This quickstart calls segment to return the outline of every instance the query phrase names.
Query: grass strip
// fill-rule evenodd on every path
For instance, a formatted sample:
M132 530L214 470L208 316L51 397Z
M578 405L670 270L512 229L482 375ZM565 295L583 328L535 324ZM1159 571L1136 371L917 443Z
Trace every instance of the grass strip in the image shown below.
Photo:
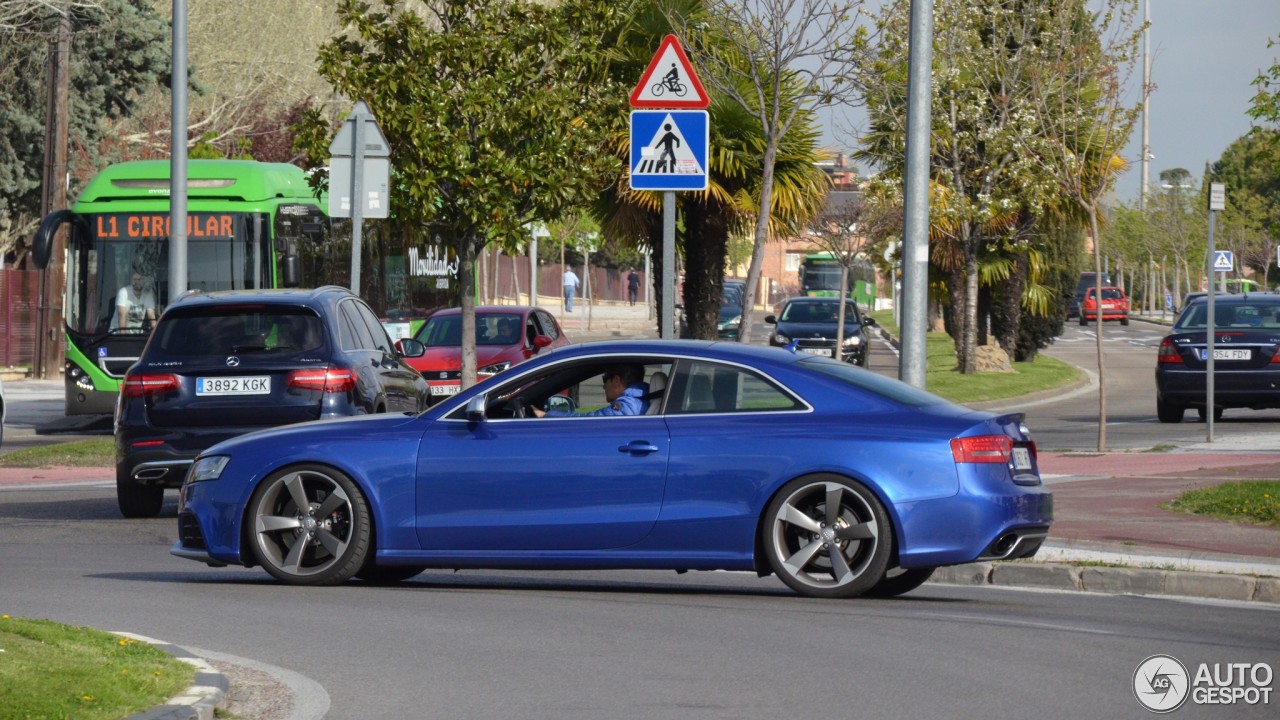
M1224 520L1280 527L1280 481L1264 480L1234 481L1210 487L1198 488L1185 492L1167 505L1167 509Z

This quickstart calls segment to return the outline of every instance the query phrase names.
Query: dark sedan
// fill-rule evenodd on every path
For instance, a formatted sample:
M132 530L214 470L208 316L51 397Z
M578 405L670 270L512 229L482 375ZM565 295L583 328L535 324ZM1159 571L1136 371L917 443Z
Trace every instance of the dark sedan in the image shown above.
M826 598L899 595L923 584L938 566L1031 556L1040 548L1052 520L1052 497L1038 475L1035 447L1021 415L984 412L956 405L905 384L832 360L768 347L704 341L638 341L574 344L541 354L442 402L419 416L369 417L270 430L222 443L202 454L183 487L174 555L215 565L259 565L282 583L331 586L353 577L386 582L406 579L427 568L477 568L734 570L776 575L799 594ZM596 406L621 365L646 389L645 413L539 417L531 409L576 396L578 407Z
M1245 295L1216 295L1214 314L1214 418L1220 418L1225 408L1280 409L1280 294L1252 293ZM1166 423L1181 422L1186 408L1195 408L1203 419L1207 413L1207 343L1208 299L1201 296L1183 310L1168 336L1161 341L1155 373L1157 392L1157 412L1159 420Z
M770 337L770 345L783 347L795 344L797 350L804 353L827 357L836 357L839 300L835 298L809 297L797 297L787 300L778 316L766 315L765 322L776 326ZM839 359L865 367L869 363L868 340L862 329L875 326L874 319L862 315L855 302L845 301L844 330Z

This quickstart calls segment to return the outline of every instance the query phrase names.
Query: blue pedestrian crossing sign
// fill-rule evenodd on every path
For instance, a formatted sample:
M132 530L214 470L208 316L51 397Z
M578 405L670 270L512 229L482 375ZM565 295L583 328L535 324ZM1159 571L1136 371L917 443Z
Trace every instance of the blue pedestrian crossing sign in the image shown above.
M1213 265L1214 271L1223 272L1230 271L1234 268L1233 251L1221 251L1215 250L1214 262Z
M709 153L709 118L706 110L635 110L631 114L630 186L635 190L660 191L704 190L708 187L707 161Z

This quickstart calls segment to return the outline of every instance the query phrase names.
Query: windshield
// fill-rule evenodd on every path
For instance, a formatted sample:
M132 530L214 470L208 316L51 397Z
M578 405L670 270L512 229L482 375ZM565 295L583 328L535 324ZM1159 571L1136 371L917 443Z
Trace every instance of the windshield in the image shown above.
M168 280L169 244L167 213L113 213L85 215L85 226L71 225L68 250L66 319L69 330L84 334L137 334L150 332L149 319L157 318L169 301ZM208 291L235 289L257 289L269 284L271 265L259 248L269 237L269 216L264 213L191 213L188 217L188 240L187 245L188 289Z
M780 322L806 323L836 323L839 306L837 299L829 302L808 302L790 303L784 308ZM845 323L858 323L858 316L856 306L853 302L845 302Z
M521 329L524 321L519 313L487 313L476 315L476 345L481 346L507 346L522 343ZM461 314L433 315L421 328L415 338L422 342L428 347L461 347L462 319Z

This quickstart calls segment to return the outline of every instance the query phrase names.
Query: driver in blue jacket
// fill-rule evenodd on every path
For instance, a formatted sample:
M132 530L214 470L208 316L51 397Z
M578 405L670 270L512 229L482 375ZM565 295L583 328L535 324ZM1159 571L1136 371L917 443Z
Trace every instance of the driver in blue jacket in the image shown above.
M537 417L591 417L645 415L650 405L648 398L649 386L643 380L643 367L638 365L617 365L609 368L602 374L606 398L609 404L594 411L583 413L572 413L560 410L545 411L537 407L530 408Z

